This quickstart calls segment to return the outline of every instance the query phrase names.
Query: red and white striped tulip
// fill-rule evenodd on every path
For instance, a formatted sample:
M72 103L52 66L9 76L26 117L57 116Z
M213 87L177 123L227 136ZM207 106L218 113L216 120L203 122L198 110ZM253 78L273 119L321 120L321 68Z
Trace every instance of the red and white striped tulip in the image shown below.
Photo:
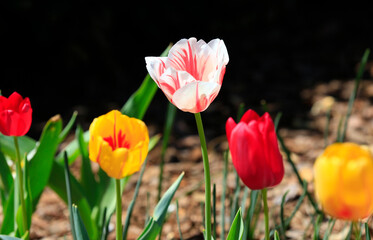
M182 39L175 44L169 51L168 57L145 57L147 70L152 78L163 92L171 103L181 110L186 112L197 113L204 111L209 106L219 93L222 84L225 71L229 58L227 50L223 40L215 39L207 43L202 40L197 41L196 37L188 39Z

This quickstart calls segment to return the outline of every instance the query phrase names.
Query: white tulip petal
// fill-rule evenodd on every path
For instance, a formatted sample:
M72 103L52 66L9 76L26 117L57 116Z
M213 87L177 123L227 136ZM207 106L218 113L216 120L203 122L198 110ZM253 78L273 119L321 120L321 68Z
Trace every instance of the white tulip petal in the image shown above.
M176 70L172 68L168 68L162 75L159 80L159 84L158 85L164 93L169 100L171 101L172 97L173 94L179 89L183 87L189 83L196 81L190 74L184 71L176 71Z
M165 63L167 59L167 57L145 57L146 65L148 72L151 77L157 84L159 87L159 84L158 84L160 76L164 73L165 69Z
M197 81L189 84L177 90L172 97L172 103L181 110L187 112L196 113L204 111L211 103L215 99L219 92L221 87L219 84L212 82L203 82Z

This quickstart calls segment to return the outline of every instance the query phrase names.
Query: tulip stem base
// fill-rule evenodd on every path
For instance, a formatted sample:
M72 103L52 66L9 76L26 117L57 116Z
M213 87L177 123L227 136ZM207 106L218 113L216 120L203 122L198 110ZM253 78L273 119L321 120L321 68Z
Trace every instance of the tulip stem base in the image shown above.
M269 216L268 212L267 195L267 189L265 188L261 190L262 194L263 204L264 215L265 221L265 240L269 240Z
M202 154L204 170L205 184L205 239L210 240L211 238L211 181L209 164L207 148L205 136L202 122L201 115L200 113L195 113L195 116L198 132L200 139Z
M116 240L122 240L122 211L121 190L121 183L120 179L115 179L116 183Z
M20 198L21 207L22 211L22 217L23 229L25 233L28 229L27 217L26 206L24 196L23 176L23 173L21 163L21 159L18 141L18 137L14 135L14 142L16 153L16 182L18 182L18 189L19 193L15 191L15 197L19 196ZM17 211L17 209L14 210Z

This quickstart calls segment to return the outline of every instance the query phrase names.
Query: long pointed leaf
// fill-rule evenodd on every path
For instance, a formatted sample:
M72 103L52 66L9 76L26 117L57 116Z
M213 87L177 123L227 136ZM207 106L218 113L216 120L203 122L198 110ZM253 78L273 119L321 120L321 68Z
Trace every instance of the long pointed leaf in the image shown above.
M127 235L133 210L135 204L138 196L139 190L142 180L143 175L145 170L148 159L147 157L145 160L145 161L142 166L135 189L134 195L127 209L127 212L124 224L123 233L123 240L125 240L127 239Z
M97 202L98 195L97 188L97 183L93 174L91 166L91 162L89 158L88 151L88 147L84 140L83 132L82 127L78 126L75 134L78 141L79 148L81 153L82 165L80 170L81 176L81 183L82 187L84 190L86 199L87 199L90 204L90 205L93 209L94 206Z
M233 221L229 232L227 238L227 240L241 240L243 236L244 228L244 224L242 218L241 209L239 209Z
M178 178L165 193L161 199L156 206L154 211L153 216L146 227L143 232L138 239L139 240L154 240L158 235L163 225L164 220L166 216L167 210L172 199L176 191L177 190L184 175L184 171Z
M31 191L33 195L34 200L37 199L47 184L53 164L53 160L58 147L59 141L59 136L61 132L62 126L62 122L61 117L57 116L50 119L45 126L39 142L40 143L35 154L30 161L29 170L30 177Z
M5 196L3 197L7 198L7 197L10 193L11 186L13 185L13 179L12 174L8 165L6 161L5 157L1 151L0 152L0 186L3 191L5 194ZM4 203L2 200L2 204L4 205Z

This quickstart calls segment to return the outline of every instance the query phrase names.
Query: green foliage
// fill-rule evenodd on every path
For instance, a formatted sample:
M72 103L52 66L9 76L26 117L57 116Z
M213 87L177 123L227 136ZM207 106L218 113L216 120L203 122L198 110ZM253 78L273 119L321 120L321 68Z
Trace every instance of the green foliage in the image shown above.
M227 240L241 240L243 236L244 229L244 225L241 214L241 209L239 209L233 221L229 232L227 238Z
M146 226L144 230L140 236L139 236L138 240L154 240L158 235L160 231L167 213L167 210L172 199L176 191L177 190L184 175L184 173L182 173L178 178L170 187L165 193L161 199L156 206L152 217Z

